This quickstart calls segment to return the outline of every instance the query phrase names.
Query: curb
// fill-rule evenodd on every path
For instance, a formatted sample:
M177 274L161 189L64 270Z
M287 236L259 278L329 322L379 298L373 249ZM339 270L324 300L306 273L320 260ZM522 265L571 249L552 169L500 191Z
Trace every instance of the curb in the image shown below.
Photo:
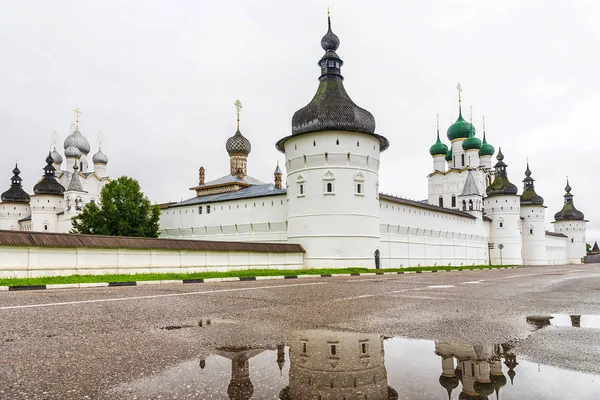
M175 280L139 281L113 282L82 283L76 284L53 284L41 285L19 286L0 286L0 291L19 291L40 290L61 289L84 288L111 287L119 287L140 286L166 284L181 284L204 283L227 282L238 282L264 280L282 280L308 278L319 278L342 277L393 275L414 274L444 272L479 271L506 269L515 269L519 267L512 266L510 267L495 267L483 269L473 268L462 268L451 270L435 270L413 271L383 272L361 273L328 274L294 275L272 276L240 277L211 278L201 279Z

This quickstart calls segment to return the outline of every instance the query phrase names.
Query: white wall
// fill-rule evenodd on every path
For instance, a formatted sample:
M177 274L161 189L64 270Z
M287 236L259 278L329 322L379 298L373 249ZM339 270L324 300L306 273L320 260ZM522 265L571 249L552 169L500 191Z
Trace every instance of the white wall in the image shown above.
M30 216L31 213L29 204L13 202L2 202L0 205L0 229L7 230L20 230L20 226L18 221L26 217Z
M568 238L566 246L566 253L567 263L572 264L582 264L582 259L586 254L586 221L580 220L574 221L554 221L554 231L557 233L561 233L567 236Z
M548 261L546 238L544 223L545 213L545 206L535 206L521 205L520 215L522 219L523 251L523 263L526 265L548 265Z
M160 237L165 238L177 238L203 240L232 241L261 242L287 242L287 200L285 195L278 195L219 202L186 206L174 207L162 210L160 221ZM198 214L201 206L203 212ZM207 210L210 205L210 214Z
M490 225L490 242L494 244L494 249L491 250L492 265L519 265L523 264L522 251L522 234L521 230L522 226L520 218L520 197L517 195L500 195L485 198L484 203L487 214L493 221ZM505 247L501 250L498 248L501 243Z
M382 268L394 268L412 266L441 266L480 265L488 263L488 252L487 247L489 232L489 223L480 219L472 219L450 214L397 203L381 199L380 204L381 226L381 242L380 247Z
M170 272L179 273L206 272L261 268L299 269L303 267L303 253L274 253L239 251L201 251L169 250L64 248L0 246L0 277L5 278L13 277L24 278L47 276L82 274L105 274L166 273Z
M567 238L548 235L547 234L545 238L546 250L546 264L551 265L563 265L567 263L567 257L566 259L567 249Z

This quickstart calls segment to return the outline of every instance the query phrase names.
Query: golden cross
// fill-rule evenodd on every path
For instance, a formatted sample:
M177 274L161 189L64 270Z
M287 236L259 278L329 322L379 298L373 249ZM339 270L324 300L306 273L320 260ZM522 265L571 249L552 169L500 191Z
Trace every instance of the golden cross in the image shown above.
M75 124L76 128L78 128L79 122L79 117L81 113L81 111L77 108L74 109L76 119Z
M237 129L239 132L240 128L240 114L242 107L242 105L239 99L237 99L234 103L236 109L237 119Z
M462 91L462 87L460 83L461 82L459 82L456 87L458 91L459 103L461 103L462 99L461 95Z
M327 16L330 17L330 8L328 5L327 12Z

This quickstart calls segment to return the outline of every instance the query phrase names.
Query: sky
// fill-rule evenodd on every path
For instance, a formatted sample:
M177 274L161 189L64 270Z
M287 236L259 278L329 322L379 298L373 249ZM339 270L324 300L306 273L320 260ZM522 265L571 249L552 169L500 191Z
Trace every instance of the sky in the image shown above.
M242 101L241 131L253 143L248 162L248 174L270 183L277 161L284 165L284 155L275 149L275 141L290 134L292 114L311 100L318 84L321 36L327 31L326 9L331 6L332 28L342 42L337 52L344 61L345 86L353 101L375 115L378 133L390 139L390 148L381 154L380 191L418 200L427 198L427 175L434 167L428 151L436 137L436 114L440 114L442 139L448 144L444 131L458 117L456 83L462 83L465 118L473 106L473 122L481 139L481 119L485 115L487 141L504 152L510 180L520 188L528 158L538 193L545 198L547 229L551 229L552 216L562 208L565 183L568 174L577 207L589 219L587 241L600 240L600 207L596 207L598 159L597 118L600 102L600 3L593 1L520 0L490 1L360 1L356 0L240 1L91 1L34 1L5 3L0 18L0 132L4 157L0 157L0 178L8 188L14 163L17 159L28 193L42 174L53 131L57 130L59 151L74 119L73 108L82 110L80 128L96 152L99 131L103 131L103 150L109 158L109 176L134 176L152 202L178 201L194 196L188 189L198 183L198 167L205 166L207 181L227 174L230 166L224 143L236 130L234 100Z

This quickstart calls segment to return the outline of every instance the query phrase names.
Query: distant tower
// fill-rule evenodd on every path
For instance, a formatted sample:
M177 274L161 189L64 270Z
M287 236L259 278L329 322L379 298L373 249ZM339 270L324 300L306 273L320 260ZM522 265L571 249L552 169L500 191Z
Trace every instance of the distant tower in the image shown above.
M55 173L56 175L60 173L63 160L63 158L60 153L56 150L56 138L57 134L55 130L53 133L53 146L51 150L51 155L53 159L53 165L56 171Z
M20 220L30 215L30 197L28 193L24 191L22 184L22 180L18 166L15 163L15 167L12 172L11 184L8 190L1 194L1 203L2 207L0 211L0 229L13 230L20 230L19 221Z
M498 161L495 166L495 177L493 183L486 188L487 197L484 201L486 214L492 219L490 230L490 241L495 245L491 252L491 263L497 265L501 264L516 265L520 265L523 263L522 252L522 236L520 230L521 225L520 216L520 200L517 187L508 180L506 169L507 165L503 161L504 157L500 148L497 157Z
M448 152L448 146L441 142L439 132L439 114L435 117L437 117L437 139L435 143L430 147L430 153L433 158L433 163L434 171L438 171L443 172L446 170L445 160Z
M275 188L280 189L282 189L282 172L279 166L279 162L277 162L277 164L276 168L274 172L274 182Z
M529 265L544 265L548 263L546 249L544 219L545 221L545 212L544 199L535 192L534 183L528 163L525 175L523 193L520 200L521 209L520 214L523 226L523 263Z
M230 157L230 174L233 175L242 176L242 180L247 174L247 158L251 150L251 145L248 139L247 139L241 134L240 127L240 114L242 107L240 100L236 100L234 104L236 108L237 120L237 129L234 135L227 140L226 145L226 149Z
M81 112L78 108L74 109L75 115L74 131L66 138L64 143L65 155L67 159L67 171L71 171L75 163L75 159L81 160L80 167L80 172L87 172L88 164L87 156L90 151L90 145L88 141L79 130L79 119ZM78 151L78 152L72 149L68 149L71 147L75 147Z
M487 168L491 168L492 156L494 155L495 151L494 147L488 143L486 138L485 123L485 119L486 118L482 117L483 141L479 150L479 160L480 158L479 165L482 167Z
M106 155L102 151L103 136L102 132L99 132L98 135L99 140L98 143L99 146L97 154L96 152L92 158L94 166L94 173L100 178L108 176L107 171L107 167L108 159Z
M34 193L31 199L31 219L33 231L41 231L58 232L58 218L57 213L63 209L64 193L65 189L56 179L51 152L47 152L46 165L44 168L44 175L40 181L33 187Z
M348 267L353 266L372 267L374 253L380 246L379 203L377 186L380 154L389 146L387 139L375 133L375 119L371 113L355 104L345 90L341 73L343 62L336 53L340 40L332 31L330 18L328 18L328 30L320 42L325 53L318 63L321 70L317 92L309 104L296 112L292 119L292 134L278 141L276 145L277 149L285 153L287 174L288 224L288 238L290 242L301 244L306 250L305 267Z
M554 228L555 232L564 234L568 237L567 244L567 262L571 264L580 264L586 253L586 244L585 240L586 234L586 221L584 218L584 214L575 208L568 179L567 184L565 188L564 203L562 210L555 214Z

